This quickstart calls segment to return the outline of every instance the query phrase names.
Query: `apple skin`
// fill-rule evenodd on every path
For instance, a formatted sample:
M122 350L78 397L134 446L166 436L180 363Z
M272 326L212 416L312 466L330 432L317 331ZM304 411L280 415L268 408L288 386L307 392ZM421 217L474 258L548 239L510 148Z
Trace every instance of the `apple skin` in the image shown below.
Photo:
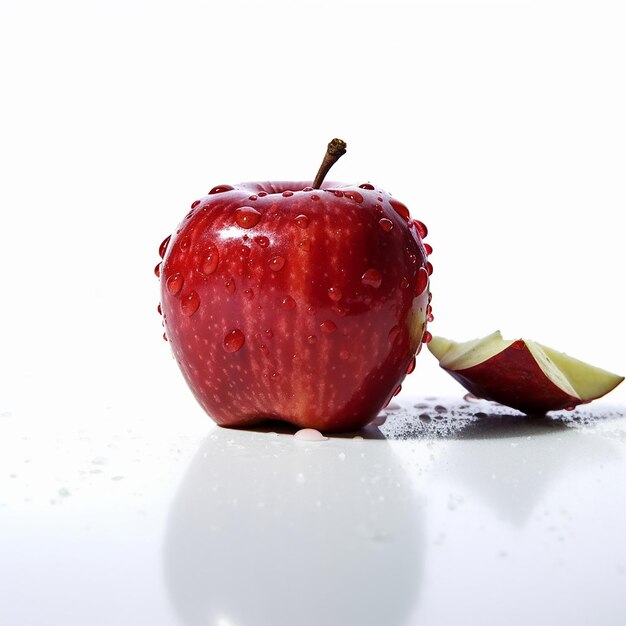
M265 182L218 186L194 204L169 241L161 245L162 262L155 270L161 281L161 311L168 341L187 383L202 407L220 426L246 427L271 419L325 431L353 431L370 422L397 391L422 344L429 312L429 275L432 270L420 235L425 236L425 226L410 219L407 207L372 185L351 186L340 183L324 183L321 189L311 189L310 182Z
M519 339L502 351L483 362L468 368L459 370L445 370L469 391L477 397L497 402L516 409L527 414L543 414L548 410L559 410L573 407L581 403L581 399L567 393L552 382L544 373L523 340Z

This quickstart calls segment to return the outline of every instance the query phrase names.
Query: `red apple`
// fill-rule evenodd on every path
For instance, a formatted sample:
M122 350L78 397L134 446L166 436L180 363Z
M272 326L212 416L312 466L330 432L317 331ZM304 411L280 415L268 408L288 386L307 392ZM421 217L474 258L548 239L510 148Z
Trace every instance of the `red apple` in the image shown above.
M196 201L173 235L160 246L161 262L155 270L161 281L161 305L166 336L187 383L204 410L221 426L248 426L270 418L325 431L351 431L370 422L397 391L406 374L411 371L423 339L430 310L429 275L432 270L422 240L427 231L423 223L411 219L407 207L376 186L320 182L337 155L325 161L315 182L263 182L215 186L208 195ZM329 145L330 155L337 146L344 150L336 140Z
M428 349L439 361L440 366L477 397L494 401L530 414L575 407L580 404L587 403L606 394L616 387L624 378L588 364L528 339L506 340L497 331L487 337L460 343L440 337L433 337Z

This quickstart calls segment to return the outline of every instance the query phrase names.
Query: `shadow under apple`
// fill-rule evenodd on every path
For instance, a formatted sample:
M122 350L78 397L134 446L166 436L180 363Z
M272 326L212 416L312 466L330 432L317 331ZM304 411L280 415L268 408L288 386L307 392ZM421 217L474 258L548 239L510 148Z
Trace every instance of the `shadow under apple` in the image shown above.
M370 426L362 440L334 438L320 442L301 442L286 434L215 428L198 450L171 506L164 546L165 577L174 607L183 623L191 625L210 624L234 626L351 624L392 626L404 624L415 605L419 589L424 542L419 500L391 448L375 427Z

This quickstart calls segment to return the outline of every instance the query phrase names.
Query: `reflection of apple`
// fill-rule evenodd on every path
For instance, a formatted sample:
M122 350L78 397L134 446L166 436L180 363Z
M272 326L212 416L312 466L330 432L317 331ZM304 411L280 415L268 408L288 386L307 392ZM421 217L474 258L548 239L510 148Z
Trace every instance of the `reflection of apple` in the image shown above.
M486 337L461 343L435 336L429 344L430 351L439 361L440 366L477 397L495 401L527 413L543 413L547 411L569 408L591 401L605 395L617 386L624 378L588 364L530 340L505 340L498 331Z
M425 547L422 511L410 480L387 440L332 439L322 442L301 442L290 436L235 430L214 429L196 454L173 501L165 535L164 558L166 584L182 625L324 626L341 625L376 626L405 626L419 596Z
M155 270L161 281L161 306L167 338L186 380L201 406L222 426L247 426L269 418L326 431L355 430L372 420L395 393L409 370L423 338L429 313L429 248L421 243L427 232L422 222L410 219L407 207L374 185L323 184L317 181L251 183L214 187L206 197L196 201L174 235L164 241L159 252L164 259Z

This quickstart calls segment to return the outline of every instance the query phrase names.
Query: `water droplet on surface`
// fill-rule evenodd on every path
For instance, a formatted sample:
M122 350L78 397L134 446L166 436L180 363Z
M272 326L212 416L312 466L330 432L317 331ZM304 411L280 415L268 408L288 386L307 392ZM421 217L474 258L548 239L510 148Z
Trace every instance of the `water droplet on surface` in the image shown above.
M426 269L429 276L432 275L433 271L433 267L431 263L428 261L426 264Z
M243 293L245 298L249 300L252 300L254 297L254 293L252 289L248 288L249 289L245 289Z
M164 341L168 341L168 339L166 335L166 332L165 334L164 332L162 336Z
M209 195L211 195L225 192L234 190L234 187L233 187L229 185L218 185L213 188L209 191Z
M158 279L160 277L161 263L160 261L155 267L154 270L155 275Z
M328 290L328 295L331 300L335 302L338 302L342 297L342 292L340 288L338 287L330 287Z
M243 228L246 229L254 227L259 222L261 215L257 210L251 207L241 207L235 210L235 219L238 225Z
M280 376L281 375L277 372L273 372L271 375L271 380L275 382L275 381L279 380Z
M370 268L362 275L361 280L362 284L368 286L375 288L379 288L382 282L382 276L380 272L376 269Z
M320 324L320 328L324 333L329 334L334 333L337 329L337 327L335 323L331 320L326 320Z
M296 301L291 296L287 295L281 300L281 304L282 308L289 310L294 309L296 306Z
M343 192L339 190L332 190L332 193L337 197L343 197Z
M359 187L360 188L367 190L374 190L375 188L374 186L369 183L366 183L359 185Z
M162 259L163 258L169 244L172 235L168 235L162 242L159 247L159 255Z
M406 372L407 375L411 374L415 369L416 363L416 358L414 355L410 362Z
M261 352L266 356L268 356L270 352L268 347L264 344L261 344L260 347Z
M422 343L426 343L425 344L429 343L432 339L432 334L428 331L426 330L422 338Z
M431 255L433 251L433 249L431 245L427 243L425 243L423 244L427 255Z
M232 295L236 292L236 286L235 281L233 278L229 278L225 283L225 288L227 292L228 293Z
M160 302L157 307L157 311L159 315L162 315L162 310Z
M428 273L426 269L421 266L418 270L417 274L415 295L418 296L422 294L425 290L427 286L428 282Z
M298 244L301 249L306 252L310 251L311 247L310 241L308 239L304 239L306 240L303 240Z
M322 433L317 430L310 428L306 428L297 431L294 435L294 438L303 441L323 441L328 440L328 437L325 437Z
M363 197L359 192L355 191L347 191L344 193L345 197L346 197L358 203L362 203L363 201Z
M404 289L408 288L409 284L409 282L406 277L403 277L400 282L400 285L402 289Z
M270 329L266 329L264 332L264 333L267 337L271 339L274 335L273 336L273 331Z
M207 247L206 255L200 266L200 272L205 275L210 275L215 272L218 266L219 262L219 252L217 247L213 244L209 244Z
M320 198L320 196L316 194L312 194L310 197L312 201L318 201Z
M388 338L391 343L394 343L400 335L401 333L401 327L398 325L394 325L390 330L388 334Z
M294 192L290 190L285 190L282 194L283 197L290 197L294 195Z
M225 351L231 353L239 351L245 343L245 337L243 333L240 329L233 329L224 337L223 346Z
M182 297L180 303L181 311L184 315L189 316L193 315L198 309L200 304L200 300L199 296L196 291L192 291Z
M393 229L393 225L392 221L387 218L381 218L378 223L380 227L383 231L388 232L392 230Z
M248 200L252 201L256 201L258 197L257 196L257 195L252 194L254 195L249 196Z
M310 344L315 344L317 341L317 337L314 335L309 335L307 338L307 342Z
M422 222L418 220L414 220L413 223L421 239L425 239L428 234L428 230L425 224Z
M390 203L392 207L403 219L408 220L410 216L410 213L407 207L402 203L394 199L390 199Z
M193 209L200 204L201 200L197 200L192 203L190 208Z
M281 270L284 266L285 265L285 261L284 257L280 256L277 256L272 258L269 262L269 266L271 270L276 272Z
M166 287L168 291L171 295L176 295L182 288L184 281L183 276L179 273L175 273L168 278L166 282Z
M187 235L185 237L181 239L179 246L182 251L186 251L189 247L190 243L190 239Z
M395 390L393 394L394 397L398 395L401 391L402 390L402 386L400 384Z
M309 219L306 215L302 214L300 214L295 218L295 222L297 226L303 229L307 228L309 224Z
M258 194L259 197L264 197L268 195L268 192L264 191L260 191Z
M260 247L264 248L268 246L270 242L267 236L258 236L254 238L254 240Z

